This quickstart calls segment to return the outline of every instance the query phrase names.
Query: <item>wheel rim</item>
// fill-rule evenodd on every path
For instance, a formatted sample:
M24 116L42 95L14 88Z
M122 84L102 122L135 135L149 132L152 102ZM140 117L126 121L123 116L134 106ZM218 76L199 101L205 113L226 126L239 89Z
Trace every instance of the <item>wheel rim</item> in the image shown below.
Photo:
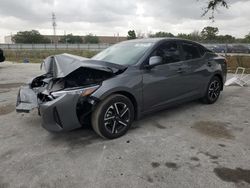
M117 102L115 103L114 103L110 106L108 108L105 113L104 118L104 125L107 131L112 134L117 134L123 131L129 125L130 119L130 110L128 106L125 103L121 102Z
M209 97L211 101L215 101L219 96L220 92L220 82L216 80L215 80L211 82L209 87L208 94Z

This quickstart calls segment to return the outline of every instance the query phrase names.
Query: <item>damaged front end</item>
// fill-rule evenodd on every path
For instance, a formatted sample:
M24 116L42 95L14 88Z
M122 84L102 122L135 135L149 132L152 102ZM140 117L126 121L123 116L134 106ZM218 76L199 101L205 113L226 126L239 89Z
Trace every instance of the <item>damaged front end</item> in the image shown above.
M81 127L83 123L88 123L89 118L94 106L98 103L98 99L91 96L101 85L103 81L114 76L123 70L114 66L107 66L107 63L97 62L80 57L66 54L61 54L63 55L51 56L46 59L43 65L46 71L46 74L35 78L27 85L20 88L17 98L16 112L30 112L33 108L38 108L38 111L42 118L42 126L49 131L66 131L75 129Z

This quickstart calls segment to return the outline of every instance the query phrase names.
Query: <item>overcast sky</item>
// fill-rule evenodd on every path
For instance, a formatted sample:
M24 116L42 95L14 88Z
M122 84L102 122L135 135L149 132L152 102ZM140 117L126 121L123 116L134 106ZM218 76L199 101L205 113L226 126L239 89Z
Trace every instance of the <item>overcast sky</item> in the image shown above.
M173 34L182 33L189 33L195 30L199 30L208 25L219 27L220 34L230 34L237 37L243 37L250 32L250 0L229 0L230 4L229 10L221 8L215 13L216 20L213 24L208 18L208 16L202 18L201 14L207 0L118 0L0 0L0 42L3 42L4 36L14 34L18 31L29 30L34 29L38 30L43 34L53 34L51 19L51 13L55 11L57 23L57 34L71 33L80 35L84 35L91 33L98 35L113 35L119 33L120 36L126 36L129 29L133 29L141 33L145 33L161 31L172 32Z

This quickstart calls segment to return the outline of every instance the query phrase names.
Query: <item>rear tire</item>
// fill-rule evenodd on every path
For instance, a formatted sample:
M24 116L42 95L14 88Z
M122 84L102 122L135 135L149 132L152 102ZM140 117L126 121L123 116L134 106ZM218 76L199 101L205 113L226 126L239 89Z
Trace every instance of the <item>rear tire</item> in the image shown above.
M223 86L222 85L221 79L217 76L214 76L210 81L207 88L205 96L202 98L202 102L206 104L211 104L215 103L218 99L220 95L221 90Z
M131 125L134 119L134 109L133 105L129 99L125 96L119 94L115 94L110 96L103 101L100 102L97 107L92 114L91 120L93 129L94 129L97 134L104 138L112 139L117 138L123 136L127 132Z

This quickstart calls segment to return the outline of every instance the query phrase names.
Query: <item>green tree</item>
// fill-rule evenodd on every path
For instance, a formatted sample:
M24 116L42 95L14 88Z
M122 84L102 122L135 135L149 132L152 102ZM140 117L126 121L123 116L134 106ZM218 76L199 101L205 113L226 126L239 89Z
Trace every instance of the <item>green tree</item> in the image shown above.
M33 30L29 31L20 31L15 35L13 36L12 41L16 43L27 43L25 44L30 43L50 43L50 40L42 35L37 31L36 30Z
M84 42L87 43L91 44L95 44L99 43L99 38L98 37L93 35L94 34L89 33L91 34L86 35L84 38Z
M199 31L193 31L193 32L189 34L190 40L199 41L203 40L202 39L201 35Z
M205 6L204 11L202 15L203 16L204 16L209 12L211 12L211 14L209 18L210 19L214 20L214 11L219 7L223 7L228 8L228 0L209 0L207 3L206 8Z
M83 43L83 41L82 37L78 36L74 36L73 34L68 34L68 35L61 37L59 41L61 43L79 43L77 44L82 43Z
M216 37L216 42L223 43L234 43L236 41L235 37L234 37L230 35L220 35Z
M168 37L174 37L174 35L173 34L168 32L163 32L161 31L154 34L151 34L150 37L155 38Z
M250 32L245 36L244 41L244 42L249 43L250 43Z
M190 41L190 37L189 34L184 33L180 33L176 36L179 38L185 39L189 39Z
M128 33L127 38L128 40L135 39L136 39L136 34L134 30L129 30Z
M179 38L191 40L196 41L202 41L202 38L199 32L200 31L193 31L193 32L189 34L181 33L180 33L176 36Z
M217 34L219 33L219 29L216 27L212 27L208 26L206 27L201 31L201 35L204 40L207 41L215 41L216 39Z

